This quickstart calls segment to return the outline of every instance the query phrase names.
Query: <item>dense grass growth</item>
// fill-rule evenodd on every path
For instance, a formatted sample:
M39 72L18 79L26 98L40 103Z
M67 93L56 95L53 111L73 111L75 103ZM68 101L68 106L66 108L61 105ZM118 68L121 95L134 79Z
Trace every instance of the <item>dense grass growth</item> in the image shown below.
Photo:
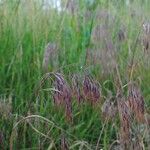
M135 145L131 149L150 149L150 133L149 129L150 121L150 43L150 0L134 0L128 4L124 1L112 0L73 0L61 0L61 11L51 5L44 7L44 0L1 0L0 3L0 149L60 149L64 150L71 149L106 149L104 150L121 148L122 142L120 136L123 140L126 138L120 130L124 123L122 125L122 109L126 109L126 105L137 114L131 116L132 123L130 131L131 144ZM129 87L133 81L138 87L135 92L138 96L144 97L144 122L143 119L143 114L138 114L137 109L134 108L135 105L127 101L130 91L135 90ZM71 121L66 119L66 105L62 104L56 105L54 95L60 92L65 93L64 100L71 92L71 111ZM114 116L108 117L104 105L107 100L111 100L116 110L111 112ZM81 92L81 103L78 102L78 94L72 92L75 88ZM96 88L92 91L85 92L86 84ZM125 99L126 104L118 102L119 94ZM60 82L63 82L63 90L58 89ZM89 99L88 92L93 94ZM86 77L90 80L85 82ZM124 149L130 148L125 145ZM76 79L76 76L78 80L78 87ZM100 94L97 98L95 94ZM92 97L95 101L91 102Z

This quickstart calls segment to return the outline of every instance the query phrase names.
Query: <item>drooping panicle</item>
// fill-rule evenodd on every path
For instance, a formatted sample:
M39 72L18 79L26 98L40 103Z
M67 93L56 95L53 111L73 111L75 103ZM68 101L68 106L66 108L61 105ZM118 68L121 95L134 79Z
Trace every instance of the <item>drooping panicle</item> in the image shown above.
M69 86L62 75L58 73L56 73L55 75L56 81L55 79L54 85L55 89L56 89L53 96L54 99L54 103L58 106L63 105L65 109L65 111L66 119L70 122L72 122L73 118L72 117L72 106L71 101L72 97L71 90Z
M138 122L143 122L144 120L144 112L145 114L144 105L144 99L142 95L139 87L135 84L131 83L129 86L128 91L128 98L129 106L131 110L134 114L136 119L137 119Z
M85 76L83 83L83 97L88 100L91 104L93 104L97 103L100 98L100 89L98 83L95 82L87 76Z

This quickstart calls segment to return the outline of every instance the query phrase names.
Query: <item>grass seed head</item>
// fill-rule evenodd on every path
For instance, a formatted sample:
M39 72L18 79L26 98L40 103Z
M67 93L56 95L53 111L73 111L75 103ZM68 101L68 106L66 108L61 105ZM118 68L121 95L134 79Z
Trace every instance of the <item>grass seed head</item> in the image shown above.
M99 85L88 77L89 76L85 76L83 83L83 94L84 98L88 100L91 104L96 104L100 98L100 92Z
M71 105L72 96L71 91L69 86L61 74L56 73L55 76L56 78L54 86L55 86L56 91L55 91L53 96L54 100L54 103L58 106L63 105L65 107L65 111L66 117L68 121L72 122L72 103Z
M131 127L131 116L130 111L126 103L124 98L122 98L122 100L118 102L118 108L120 119L121 126L120 131L120 140L122 144L122 145L126 147L130 141L131 135L130 131Z
M54 86L56 90L54 93L53 97L54 99L54 103L57 105L63 104L63 92L64 88L63 90L65 83L65 82L63 78L60 76L62 75L56 74L55 78L56 77L55 83L54 81Z
M82 96L81 89L78 77L77 75L74 75L72 79L72 92L74 97L75 95L75 97L78 101L79 105L83 99Z
M129 86L128 93L128 98L129 106L131 110L134 114L136 119L137 119L138 122L143 122L145 120L144 117L145 110L144 105L144 99L138 86L134 84L131 83Z

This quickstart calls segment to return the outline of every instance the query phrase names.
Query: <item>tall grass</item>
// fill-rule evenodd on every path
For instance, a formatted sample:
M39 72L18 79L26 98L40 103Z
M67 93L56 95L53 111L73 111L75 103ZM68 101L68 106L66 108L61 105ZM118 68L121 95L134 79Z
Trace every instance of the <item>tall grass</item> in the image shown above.
M113 1L96 0L94 1L78 0L72 3L66 0L62 1L62 10L59 11L51 5L48 9L43 9L42 0L2 0L0 3L0 149L93 149L115 149L123 145L124 149L129 148L127 142L121 142L120 137L126 141L129 135L133 145L132 149L142 148L149 149L149 134L150 92L149 84L150 82L149 57L150 45L144 49L142 42L144 37L144 44L150 40L149 33L143 32L143 23L149 22L149 12L150 6L149 1L134 0L127 6L124 1L111 0ZM128 98L128 85L136 82L141 90L137 90L144 98L144 107L137 104L132 105L125 101L120 104L117 100L118 90L122 96L121 100ZM54 100L58 96L60 92L64 93L63 100L71 93L72 108L68 110L68 102L59 106L55 105ZM60 82L55 79L56 73L60 73L65 80L62 85L66 88L59 87ZM140 119L136 120L138 113L136 113L137 109L132 107L136 105L144 110L145 114L140 113ZM49 52L45 47L49 43L52 48ZM99 98L97 104L94 100L94 105L90 101L93 99L97 101L94 97ZM143 115L147 116L144 121L138 122L143 119ZM131 118L129 118L128 111L132 113ZM65 116L72 113L67 120ZM125 129L127 136L121 128ZM85 101L80 103L80 98ZM74 89L74 95L72 95L72 89ZM129 128L123 127L123 125L129 126ZM89 81L84 81L87 77ZM96 97L96 93L101 95ZM136 110L134 113L131 109Z

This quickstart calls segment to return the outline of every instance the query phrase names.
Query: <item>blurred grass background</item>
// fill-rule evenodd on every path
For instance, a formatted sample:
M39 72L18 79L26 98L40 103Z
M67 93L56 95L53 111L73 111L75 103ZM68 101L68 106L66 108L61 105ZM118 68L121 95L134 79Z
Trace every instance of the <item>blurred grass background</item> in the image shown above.
M50 3L49 7L44 6L44 1L40 0L1 0L0 3L0 103L1 107L0 114L0 132L4 150L10 147L10 138L13 127L19 119L28 115L34 114L45 117L55 123L56 125L65 130L68 142L71 149L94 149L96 145L101 129L105 125L100 142L100 147L107 150L112 142L117 139L118 127L114 127L112 122L106 124L101 117L101 107L93 108L88 104L84 104L79 107L75 100L73 104L74 124L72 125L67 124L61 110L57 110L53 103L51 92L45 92L41 91L38 103L33 93L35 88L44 74L42 67L45 46L48 42L56 44L58 48L54 55L51 59L48 68L48 72L54 72L58 70L65 75L68 80L72 74L86 74L90 75L98 81L102 86L102 91L107 97L106 87L103 87L103 83L108 80L107 88L115 94L113 84L115 75L113 63L118 66L122 82L124 85L128 83L129 77L129 66L132 60L133 54L135 65L132 78L135 80L139 80L143 95L145 100L147 111L150 111L150 75L149 54L144 52L139 39L142 33L143 21L150 21L150 1L146 0L133 0L128 4L122 0L78 0L71 4L66 0L61 0L61 10ZM26 122L22 122L17 128L13 137L13 149L49 149L55 149L54 146L59 147L60 139L60 130L52 124L49 125L41 120L33 119L37 129L45 135L50 131L49 135L52 139L48 139L34 130ZM118 38L119 29L123 30L126 37L122 42ZM95 28L102 24L102 31ZM106 51L108 41L108 54ZM103 37L103 31L106 31ZM134 52L134 47L136 47L136 51ZM110 57L107 57L109 52ZM100 34L95 34L100 32ZM106 40L101 40L106 38Z

